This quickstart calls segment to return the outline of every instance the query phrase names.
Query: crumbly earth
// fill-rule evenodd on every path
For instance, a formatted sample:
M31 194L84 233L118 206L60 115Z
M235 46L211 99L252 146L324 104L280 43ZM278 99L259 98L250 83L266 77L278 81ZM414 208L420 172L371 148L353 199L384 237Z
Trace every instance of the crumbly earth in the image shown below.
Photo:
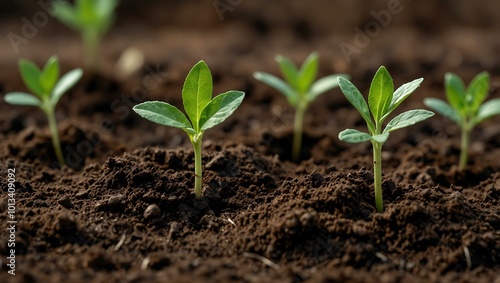
M3 189L0 198L0 244L0 282L325 282L500 282L500 129L496 118L481 125L474 131L469 169L458 171L459 129L440 116L392 134L383 151L383 187L385 211L377 214L374 207L371 144L350 145L339 141L336 135L345 128L364 129L363 121L336 88L311 104L306 118L302 159L298 164L290 161L293 113L282 96L251 78L254 71L278 72L272 56L281 52L299 63L313 48L321 52L321 75L348 72L364 94L374 72L382 63L387 66L397 85L423 75L425 82L400 109L422 108L424 96L443 97L442 77L445 71L455 71L469 80L477 71L490 70L494 83L490 97L498 97L499 61L493 54L500 46L499 38L490 36L495 28L464 28L459 38L444 16L432 30L425 23L423 4L403 11L400 18L374 38L368 47L347 63L336 43L353 40L352 28L337 36L338 26L321 20L329 1L306 9L299 4L290 5L290 17L281 15L278 4L269 4L265 12L257 13L261 1L243 2L220 23L211 3L200 6L173 1L167 10L161 2L144 8L125 3L120 9L124 16L107 37L103 52L103 69L96 75L86 74L82 81L62 99L57 111L62 144L69 166L57 167L44 116L39 110L0 104L0 183ZM205 59L213 71L215 94L230 89L244 90L247 95L240 109L223 124L206 133L203 147L204 197L198 200L193 196L194 170L192 147L182 131L159 126L138 117L129 108L145 100L164 100L181 107L180 92L187 70L200 59ZM39 64L52 53L60 53L65 71L80 65L78 38L52 19L28 45L22 46L19 56L34 58ZM16 208L16 277L7 273L6 261L9 254L7 229L7 168L15 168ZM128 45L140 47L146 53L146 67L125 81L114 78L111 64ZM8 42L1 42L0 91L5 92L25 89L15 69L16 60ZM365 12L363 17L356 17L343 25L362 26L372 17L358 0L342 7ZM1 24L16 31L21 14L5 18ZM201 9L208 10L190 23L181 15L197 15ZM139 26L133 26L143 15L150 15ZM341 24L346 12L335 11Z

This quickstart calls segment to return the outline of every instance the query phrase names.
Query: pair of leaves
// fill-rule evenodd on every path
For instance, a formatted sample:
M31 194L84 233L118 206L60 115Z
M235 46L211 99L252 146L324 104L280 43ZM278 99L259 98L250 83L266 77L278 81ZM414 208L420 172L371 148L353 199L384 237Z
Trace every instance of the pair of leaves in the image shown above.
M306 59L299 70L289 59L285 57L280 55L276 56L276 60L280 67L281 71L289 85L300 93L305 93L310 89L311 85L315 80L318 72L319 64L319 57L317 53L313 51Z
M487 97L490 86L490 78L488 72L483 72L475 76L467 88L461 79L456 75L448 72L445 76L445 86L448 103L442 100L434 98L427 98L423 101L428 107L451 120L463 128L464 123L470 123L469 127L473 127L476 125L493 116L500 115L500 99L492 99L483 104Z
M82 69L76 69L69 72L59 79L60 68L58 60L56 56L52 56L47 62L42 71L32 62L23 58L19 62L19 67L21 76L26 86L34 95L22 92L14 92L6 94L4 99L7 103L15 105L34 106L41 106L46 104L53 109L57 104L63 94L76 84L83 74Z
M377 143L384 143L389 136L390 132L403 128L432 117L434 113L429 111L420 109L410 110L398 115L390 121L382 132L379 129L386 118L412 93L418 88L423 80L422 78L410 82L403 85L395 91L392 78L385 67L381 66L378 70L373 79L371 84L367 103L360 91L349 81L343 78L339 78L339 84L342 91L347 99L358 111L365 121L369 130L369 134L352 129L343 130L339 135L339 139L352 143L357 143L371 140Z
M155 101L145 102L135 106L133 110L142 117L159 124L179 128L184 130L191 138L225 121L238 107L241 103L244 97L244 93L240 91L229 91L219 95L212 99L212 93L213 89L212 76L208 67L204 61L199 61L191 70L185 80L182 92L183 103L187 116L174 106L165 102Z
M69 3L57 1L54 4L54 14L61 22L74 29L80 31L87 28L92 28L97 30L101 33L106 32L109 28L114 20L114 16L113 13L118 4L118 0L77 0L74 6L70 5Z
M307 58L299 69L286 57L279 55L276 58L284 78L285 78L286 82L275 76L267 73L259 72L254 73L254 78L279 91L286 97L290 105L296 108L299 103L304 100L307 103L314 101L319 95L338 86L338 77L342 77L347 78L347 75L331 75L315 81L318 73L319 65L319 57L317 53L313 51Z

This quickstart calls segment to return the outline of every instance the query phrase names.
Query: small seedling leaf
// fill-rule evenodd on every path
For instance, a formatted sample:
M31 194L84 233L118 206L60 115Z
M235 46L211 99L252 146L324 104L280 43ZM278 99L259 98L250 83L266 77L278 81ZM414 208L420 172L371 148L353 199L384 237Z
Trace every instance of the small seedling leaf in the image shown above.
M47 62L42 72L41 73L39 80L40 85L45 93L51 93L59 77L59 65L58 60L56 56L52 56Z
M40 106L42 103L40 99L39 99L35 96L27 93L21 92L11 92L13 93L9 93L4 96L4 100L5 102L13 105L34 106Z
M462 121L462 118L459 113L443 100L434 98L425 98L424 100L424 104L428 107L434 111L458 124L456 125L461 125Z
M477 111L486 98L490 87L490 78L488 72L482 72L474 77L468 87L466 91L466 101L469 107L468 108L470 114L475 115Z
M298 85L299 85L298 81L299 79L298 75L298 71L295 65L287 58L283 56L279 55L275 58L279 65L282 73L285 79L292 88L298 89Z
M107 17L111 15L116 8L118 4L118 1L116 0L101 0L96 2L96 11L103 17Z
M366 122L371 133L374 129L374 125L371 119L370 115L370 111L366 102L359 90L349 81L343 77L339 77L338 80L341 89L348 101L355 107Z
M415 124L431 117L435 114L431 111L420 109L416 109L414 110L410 110L402 113L398 115L389 122L385 128L384 133L389 133L395 130L407 127Z
M458 111L461 115L465 114L465 87L463 82L461 78L456 75L452 73L447 73L445 76L445 81L446 93L447 99L451 106Z
M338 86L339 86L339 82L338 78L341 77L348 80L349 76L348 75L340 74L336 75L332 75L324 77L315 82L311 87L310 91L308 92L307 97L308 102L312 102L313 101L320 95Z
M319 65L318 55L316 52L312 52L307 58L304 62L302 66L298 75L298 88L301 93L307 93L311 86L311 85L315 80L317 76Z
M240 91L229 91L215 97L204 109L201 115L199 123L201 131L204 131L217 125L221 123L229 117L238 107L242 102L244 97L244 93Z
M474 125L476 125L482 122L487 119L497 115L500 115L500 98L495 98L497 99L492 99L484 103L479 109L477 115L473 121Z
M371 139L373 141L377 143L382 144L386 142L390 134L388 133L383 133L381 134L372 136Z
M424 79L422 78L418 78L420 79L416 79L411 82L407 83L404 84L395 91L393 95L390 107L386 114L384 115L383 119L387 118L390 114L394 110L408 97L418 88Z
M287 99L290 105L294 107L297 105L297 99L298 101L297 93L288 85L282 80L275 76L267 73L259 72L255 72L254 74L254 78L275 89L284 95Z
M146 119L161 125L169 126L178 128L194 133L194 129L192 129L192 125L184 114L178 109L174 106L170 104L164 102L158 101L149 101L137 105L132 108L137 114Z
M199 129L199 123L202 111L211 100L212 98L213 85L211 73L207 65L204 61L199 61L191 70L187 76L182 91L183 104L186 112L193 125L194 128L197 132Z
M40 98L43 98L44 96L50 94L44 92L42 87L39 82L40 82L41 72L39 68L29 60L19 59L19 66L20 72L24 83L31 92Z
M62 76L55 86L51 95L50 100L51 105L55 106L58 102L64 93L65 93L79 81L83 74L83 70L78 68L71 71Z
M372 139L372 137L370 134L356 130L357 129L347 129L339 133L338 138L343 141L345 142L352 143L360 143L368 141Z
M78 15L75 8L73 7L69 4L65 2L59 1L54 1L53 6L54 4L54 16L67 26L75 30L79 30L82 28L82 24Z
M370 88L368 98L368 102L370 109L375 121L380 121L382 117L386 114L391 104L392 99L394 90L393 80L392 79L386 68L382 66L378 70L373 79Z
M80 20L88 27L89 26L94 25L98 22L96 7L94 6L96 1L100 1L98 0L77 0L77 10L79 13Z

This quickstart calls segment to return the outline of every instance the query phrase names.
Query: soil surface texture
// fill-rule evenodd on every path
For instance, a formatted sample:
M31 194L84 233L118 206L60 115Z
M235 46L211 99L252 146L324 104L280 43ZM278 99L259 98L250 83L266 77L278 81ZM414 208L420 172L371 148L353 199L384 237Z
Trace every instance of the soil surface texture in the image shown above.
M400 2L401 12L392 15L386 27L380 24L377 35L366 37L368 43L346 58L339 46L342 42L355 46L357 26L360 31L393 1L345 1L302 1L220 1L144 1L144 6L123 0L115 25L104 39L100 72L86 72L81 81L63 97L56 111L62 146L68 166L58 167L45 117L38 109L0 104L0 228L0 282L282 282L286 283L375 282L449 282L500 283L500 121L498 117L479 125L473 132L468 169L458 171L460 128L438 116L392 134L383 149L383 191L385 211L377 214L374 202L371 143L351 145L338 140L338 133L347 128L366 130L363 120L337 88L319 97L307 110L304 127L304 144L300 163L290 161L294 112L282 95L253 79L252 72L259 71L280 74L273 55L284 54L298 64L314 49L320 53L320 76L346 72L366 97L372 76L381 64L387 67L397 86L423 76L425 82L396 112L423 107L424 97L444 98L443 77L447 71L457 72L467 82L480 71L489 70L493 83L489 98L500 97L499 20L491 12L497 4L495 0L473 5L466 1ZM240 108L222 124L206 132L203 145L204 197L197 200L194 195L194 156L188 137L180 130L154 124L136 115L130 107L146 100L163 100L182 108L181 89L188 70L202 58L213 71L215 95L234 88L247 94ZM80 66L82 61L79 37L52 18L15 54L8 39L0 42L0 93L26 90L17 71L17 58L30 58L40 65L52 54L60 55L63 72ZM21 32L24 15L30 20L40 6L5 0L1 21L2 33ZM126 79L115 77L114 64L127 47L136 47L145 53L145 65ZM8 184L8 169L15 169L15 276L9 275ZM230 3L234 4L226 12L213 3Z

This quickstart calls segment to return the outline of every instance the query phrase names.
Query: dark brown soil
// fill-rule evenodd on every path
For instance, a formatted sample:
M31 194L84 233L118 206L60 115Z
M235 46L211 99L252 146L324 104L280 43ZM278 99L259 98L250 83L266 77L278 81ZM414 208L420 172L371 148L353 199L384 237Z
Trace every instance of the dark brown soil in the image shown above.
M500 130L497 118L482 124L474 131L469 170L458 172L459 130L440 116L393 134L384 147L384 213L375 213L370 144L348 145L337 140L338 133L349 126L364 129L362 121L337 88L311 104L305 123L303 158L299 164L289 161L293 113L283 97L251 78L254 71L279 72L272 57L279 52L299 62L313 49L321 53L321 75L348 72L364 94L377 66L386 65L398 85L423 75L425 82L401 109L421 108L424 96L443 97L442 76L447 71L455 71L469 81L475 73L488 69L493 79L492 97L497 97L500 75L498 20L489 14L477 18L475 13L488 11L489 3L473 9L458 0L454 12L443 16L437 11L447 11L446 0L430 4L402 2L407 8L348 64L337 45L343 41L352 43L355 26L363 27L371 19L370 10L378 11L387 5L383 0L368 6L362 1L331 4L330 0L307 6L291 1L244 1L220 21L210 1L170 1L166 4L149 1L151 6L141 7L125 2L120 8L121 17L106 38L100 74L86 76L59 104L57 114L63 149L70 166L57 166L44 116L39 110L0 103L0 183L3 189L0 199L0 244L0 282L404 282L500 282ZM180 130L163 127L139 118L129 108L144 100L162 100L181 106L180 92L187 70L200 59L205 59L213 71L216 94L229 89L244 90L247 95L240 109L223 124L206 133L203 151L204 175L204 198L197 200L192 193L194 178L193 152L186 136ZM78 38L51 18L47 26L15 56L8 41L0 44L0 92L25 90L15 69L18 56L34 59L39 65L52 53L60 54L64 71L79 66L81 60ZM7 172L8 167L16 169L16 276L7 274ZM142 49L147 57L143 71L124 81L113 78L112 64L129 45ZM23 13L35 14L37 5L2 4L13 12L0 23L9 30L20 31ZM469 16L455 11L472 11Z

